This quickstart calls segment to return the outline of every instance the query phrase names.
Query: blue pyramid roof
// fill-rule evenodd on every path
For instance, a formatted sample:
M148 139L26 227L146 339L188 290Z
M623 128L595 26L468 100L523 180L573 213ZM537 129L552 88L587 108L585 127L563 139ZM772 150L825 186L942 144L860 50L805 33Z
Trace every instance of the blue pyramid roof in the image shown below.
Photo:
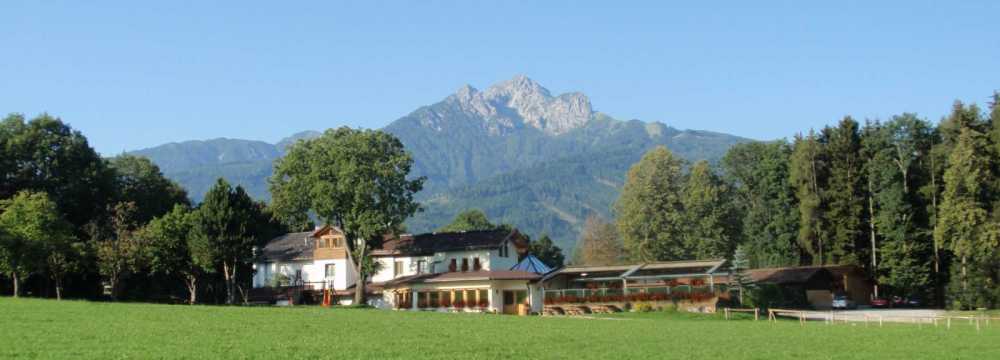
M540 274L546 274L552 271L552 269L540 260L534 256L529 254L524 258L517 264L509 270L516 271L523 271L535 273Z

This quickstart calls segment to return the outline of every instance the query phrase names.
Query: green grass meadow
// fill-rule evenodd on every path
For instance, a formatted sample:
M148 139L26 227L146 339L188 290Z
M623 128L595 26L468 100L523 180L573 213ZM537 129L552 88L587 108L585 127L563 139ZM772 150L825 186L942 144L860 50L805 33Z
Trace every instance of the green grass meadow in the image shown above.
M716 316L672 313L622 314L599 319L501 316L496 315L420 313L349 309L195 306L109 303L0 298L0 358L112 359L125 358L253 358L478 359L527 358L580 359L836 359L1000 359L1000 322L978 332L971 326L940 327L904 325L875 326L811 323L802 328L796 321L782 321L776 324L746 320L726 321Z

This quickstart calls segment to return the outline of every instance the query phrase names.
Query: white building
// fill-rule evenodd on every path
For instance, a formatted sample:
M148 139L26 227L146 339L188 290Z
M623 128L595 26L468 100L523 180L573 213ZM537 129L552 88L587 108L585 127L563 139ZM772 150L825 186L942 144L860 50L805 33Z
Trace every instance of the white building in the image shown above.
M385 241L382 247L372 250L371 254L380 266L377 272L368 279L366 290L368 302L376 307L415 310L460 311L483 311L509 313L539 312L542 307L542 292L538 282L547 268L539 270L538 266L517 266L520 258L537 265L527 253L528 240L516 230L497 230L404 235ZM339 229L328 226L312 232L292 233L274 239L261 249L260 260L256 263L253 284L258 299L295 298L307 301L328 290L339 303L348 304L353 297L357 274L343 234Z

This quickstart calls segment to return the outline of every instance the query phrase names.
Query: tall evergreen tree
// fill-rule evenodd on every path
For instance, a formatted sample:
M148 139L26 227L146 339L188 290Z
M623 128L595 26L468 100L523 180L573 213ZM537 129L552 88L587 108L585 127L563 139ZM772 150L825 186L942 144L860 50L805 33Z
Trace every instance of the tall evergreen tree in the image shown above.
M798 135L795 140L790 161L789 181L794 186L799 205L799 220L798 243L813 264L818 265L826 264L829 253L829 246L823 212L823 190L824 186L821 182L826 178L826 162L823 156L822 148L815 134L811 131L807 136Z
M973 126L962 126L957 140L948 159L948 166L944 176L945 187L942 196L938 225L934 234L935 241L952 252L958 260L950 291L950 297L954 305L960 307L978 306L982 300L976 296L975 287L981 285L975 282L979 268L977 263L982 260L981 256L994 253L996 246L996 237L988 218L988 186L992 182L985 135L973 128Z
M774 141L772 142L754 142L735 145L727 153L722 161L725 176L734 189L734 204L740 219L741 234L751 267L767 267L799 265L799 252L796 240L798 224L798 214L793 189L789 182L789 156L791 151L786 141Z
M565 257L560 247L556 246L548 235L543 234L540 239L531 242L529 249L529 252L541 261L553 269L558 268L563 266L565 261Z
M830 242L830 262L837 264L860 264L865 252L863 232L864 209L863 174L864 160L861 153L861 141L858 123L850 117L845 117L837 127L828 127L823 130L822 135L824 156L828 162L828 181L823 196L827 209L824 213L824 223Z
M681 169L683 162L664 147L660 146L647 152L640 161L629 169L626 181L615 207L618 231L624 242L625 248L631 258L636 261L651 261L684 259L690 256L684 244L683 231L684 224L681 191L683 184Z
M683 232L685 246L693 257L698 259L719 258L728 258L735 249L738 233L737 220L730 197L729 189L713 171L707 161L699 161L691 168L690 173L683 187L682 202L684 210L683 214L685 226Z
M752 279L747 271L749 268L749 261L743 247L739 245L734 252L730 261L729 278L730 288L737 291L740 304L744 304L744 294L755 287Z

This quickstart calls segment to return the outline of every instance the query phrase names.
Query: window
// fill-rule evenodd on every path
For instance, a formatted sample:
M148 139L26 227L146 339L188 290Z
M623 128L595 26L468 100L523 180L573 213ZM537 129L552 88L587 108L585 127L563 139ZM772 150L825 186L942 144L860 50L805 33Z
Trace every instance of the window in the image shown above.
M473 259L473 271L477 271L481 270L482 267L481 266L480 259L477 257Z
M295 269L295 276L294 280L296 284L300 283L302 280L302 271L301 269L297 269L296 271Z
M449 272L456 272L457 270L457 261L455 258L451 258L453 259L450 259Z
M417 273L422 274L427 272L427 264L425 260L418 260L417 265Z
M429 295L429 307L439 307L440 302L439 304L440 299L439 294L438 292L430 292Z
M332 239L332 247L341 248L345 247L344 246L344 239L340 237L338 237Z
M403 274L403 269L404 269L402 261L396 261L394 262L393 271L394 277L397 277Z
M325 277L328 279L334 278L336 273L335 268L335 264L326 264L325 267Z
M501 257L505 257L505 259L508 255L508 250L506 244L502 244L500 248L499 249L499 256Z
M468 271L469 269L469 261L467 258L463 258L462 261L461 271L464 272Z

